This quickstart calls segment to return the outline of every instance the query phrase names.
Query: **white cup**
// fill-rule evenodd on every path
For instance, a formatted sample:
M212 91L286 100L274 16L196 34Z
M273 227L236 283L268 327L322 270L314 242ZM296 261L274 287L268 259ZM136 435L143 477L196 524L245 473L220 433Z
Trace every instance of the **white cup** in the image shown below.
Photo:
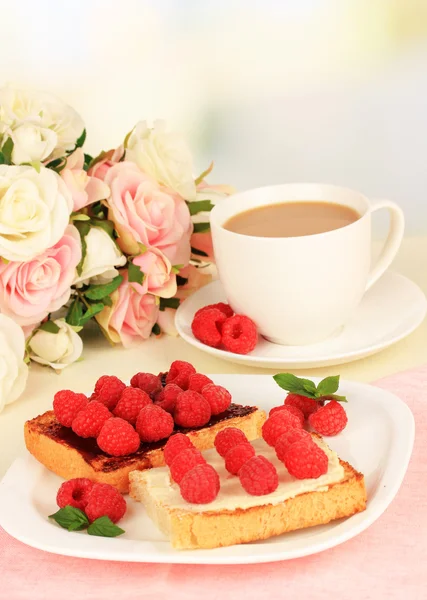
M233 195L217 204L211 212L211 228L216 262L220 279L229 303L237 313L245 314L255 321L261 334L272 342L285 345L307 345L327 339L344 325L360 302L365 292L388 268L398 251L404 232L404 214L395 203L385 200L370 202L363 194L345 188L319 184L283 184L255 189ZM324 201L352 207L362 216L351 224L329 232L299 237L275 238L248 236L229 231L223 226L232 216L256 207L294 201ZM371 214L383 207L390 212L390 229L382 251L375 264L371 266Z

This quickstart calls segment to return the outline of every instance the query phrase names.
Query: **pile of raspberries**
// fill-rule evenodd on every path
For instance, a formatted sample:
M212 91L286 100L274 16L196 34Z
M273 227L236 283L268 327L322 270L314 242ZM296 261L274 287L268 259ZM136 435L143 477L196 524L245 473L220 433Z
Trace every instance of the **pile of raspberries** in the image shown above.
M156 442L170 437L176 425L183 428L197 428L206 425L213 415L219 414L228 409L231 403L231 395L225 388L214 384L210 378L197 372L192 365L184 361L173 361L167 374L138 373L132 377L130 387L114 376L104 375L96 382L94 391L90 398L83 394L65 390L60 391L55 394L53 405L55 415L60 424L71 428L79 436L85 438L95 438L100 449L111 456L122 456L135 453L140 447L141 442Z
M222 348L230 352L240 354L247 354L255 349L258 339L258 333L256 325L249 317L239 314L235 314L230 305L221 302L216 304L208 305L198 310L195 314L192 323L192 331L194 336L204 344L217 348Z
M61 508L71 506L81 510L85 513L91 523L101 517L106 516L110 518L113 523L117 523L125 515L127 507L126 502L122 495L111 485L104 483L96 483L86 478L75 478L67 481L62 484L59 489L56 497L57 505Z

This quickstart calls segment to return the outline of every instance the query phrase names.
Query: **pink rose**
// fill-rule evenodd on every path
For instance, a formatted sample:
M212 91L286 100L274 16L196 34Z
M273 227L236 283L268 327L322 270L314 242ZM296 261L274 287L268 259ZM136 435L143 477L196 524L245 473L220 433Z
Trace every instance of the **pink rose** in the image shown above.
M155 296L148 294L140 294L135 284L128 282L128 276L126 271L121 273L124 279L119 288L111 295L112 303L111 307L106 306L102 312L96 315L96 319L112 342L117 343L121 343L126 347L130 346L133 341L137 338L147 339L150 335L153 327L157 320L159 309Z
M84 154L82 149L78 147L67 159L67 164L60 174L67 187L71 193L73 202L73 210L77 211L90 204L107 198L109 194L109 187L102 181L95 177L89 176L83 168L84 162Z
M39 322L46 317L49 313L58 309L68 301L71 292L70 287L75 276L76 267L81 258L81 246L80 235L74 226L68 225L63 236L56 245L30 260L23 262L10 262L6 264L0 263L0 312L11 317L19 324L23 326L32 325Z
M190 256L190 237L192 230L192 223L188 208L184 200L178 196L174 196L164 190L153 180L142 172L134 163L122 162L111 167L105 177L105 182L110 186L111 194L108 200L108 204L110 208L109 217L114 221L119 235L118 242L123 251L129 254L136 254L140 252L138 243L161 250L168 259L172 265L183 264L188 264Z
M176 274L172 272L172 266L170 262L162 252L155 248L151 248L133 259L133 264L137 265L144 274L143 285L134 284L135 288L142 293L150 293L156 296L167 298L173 297L176 293L177 289L176 278Z
M120 145L117 149L108 151L103 154L101 153L102 158L99 160L89 169L88 174L101 180L104 181L106 175L108 171L112 166L120 161L123 156L125 151L123 145Z

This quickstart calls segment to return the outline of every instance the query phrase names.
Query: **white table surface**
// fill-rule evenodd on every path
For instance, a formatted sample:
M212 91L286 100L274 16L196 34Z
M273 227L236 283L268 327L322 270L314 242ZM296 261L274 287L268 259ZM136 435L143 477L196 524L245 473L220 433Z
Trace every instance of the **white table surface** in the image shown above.
M95 329L84 333L84 347L83 360L67 368L62 374L58 375L50 369L32 363L26 391L19 400L6 408L0 415L0 477L4 474L14 459L25 451L23 436L23 425L25 421L51 408L54 393L60 389L70 389L83 392L90 391L98 377L104 374L114 374L127 381L137 371L159 372L167 369L173 360L179 359L191 362L198 371L206 373L256 373L273 374L274 370L250 368L217 359L192 347L179 338L163 336L159 339L153 337L131 349L111 348L103 336ZM399 343L371 357L343 365L309 370L311 376L323 376L340 373L343 378L361 381L372 381L392 373L427 363L427 319L418 330ZM392 268L412 279L427 293L427 237L406 238Z

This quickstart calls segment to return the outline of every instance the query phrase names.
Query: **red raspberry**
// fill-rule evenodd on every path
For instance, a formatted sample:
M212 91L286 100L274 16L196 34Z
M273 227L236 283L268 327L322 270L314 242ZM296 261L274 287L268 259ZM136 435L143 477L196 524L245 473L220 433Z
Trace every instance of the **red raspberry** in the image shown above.
M285 406L294 406L301 410L305 418L307 418L313 413L317 411L320 405L319 402L314 399L303 396L298 394L289 393L285 400Z
M180 393L182 393L182 389L175 384L167 384L162 391L158 393L155 397L154 403L159 406L164 410L172 414L173 414L177 398Z
M83 438L96 438L99 434L105 422L113 416L112 414L105 405L97 401L91 401L84 409L80 411L74 419L71 426L73 431L79 436Z
M103 387L104 383L108 382L108 381L110 377L109 375L102 375L96 382L94 388L94 394L96 395L100 390Z
M262 436L266 443L274 447L277 440L282 434L293 428L301 428L301 422L299 418L287 411L282 410L276 412L266 420L262 427Z
M168 373L166 379L167 384L172 383L179 386L181 389L186 390L189 384L189 379L191 375L196 373L195 368L189 363L185 361L181 361L177 360L172 363Z
M348 420L345 410L339 402L332 400L322 407L321 407L309 417L309 423L311 427L321 435L330 436L336 435L344 429Z
M124 419L134 425L135 425L138 415L142 408L149 404L153 404L149 395L141 389L132 387L126 387L123 391L119 400L113 412L115 416Z
M127 507L126 502L121 494L111 485L102 483L95 483L90 493L85 512L90 522L92 522L98 518L104 516L108 516L115 524L124 516Z
M120 379L114 376L104 376L103 381L98 387L98 391L94 395L94 399L106 405L111 412L115 407L119 400L122 393L126 386Z
M113 417L106 421L102 427L100 432L97 438L97 442L100 449L106 453L113 456L122 456L135 453L139 449L140 443L140 439L138 434L132 426L132 425L123 419L117 417Z
M188 390L188 391L181 392L177 399L174 414L174 419L176 424L182 427L188 428L200 427L207 424L211 417L211 409L207 400L200 394L196 392Z
M230 406L232 399L230 392L223 387L212 383L213 384L209 384L203 388L202 395L208 402L211 408L212 415L217 415L227 410Z
M61 390L55 394L53 402L53 410L58 421L62 426L70 427L73 420L80 410L82 410L88 403L88 398L83 394L73 392L69 390Z
M216 436L214 442L215 447L219 455L224 458L230 449L238 445L243 443L248 442L246 435L240 430L234 427L229 427L220 431Z
M296 416L297 416L301 423L301 427L303 427L305 421L303 412L298 408L296 406L290 405L281 405L270 410L269 415L270 416L271 416L277 412L282 411L287 411Z
M280 436L276 442L275 447L276 454L279 460L284 461L284 458L287 451L292 444L301 441L309 441L312 439L309 433L303 429L291 429L286 432Z
M161 407L152 404L144 407L139 413L136 424L136 429L142 442L155 442L169 437L174 429L174 421L172 415L161 408Z
M91 492L94 485L94 482L86 478L74 478L63 483L59 488L56 499L57 504L61 509L69 505L84 511L88 501L90 492Z
M253 447L249 442L246 442L233 447L226 453L225 459L225 467L232 475L237 475L240 469L246 461L255 456L255 451Z
M325 452L312 440L302 440L291 445L284 456L284 463L289 473L297 479L317 478L327 472L328 468L328 458Z
M218 348L221 343L221 336L222 326L226 319L227 318L223 312L216 308L208 308L203 310L194 316L191 327L192 328L192 332L196 339L209 346Z
M162 390L162 385L160 377L155 375L151 373L145 373L141 372L136 374L132 377L130 382L132 387L139 388L147 393L150 397L154 398L154 396Z
M203 374L195 373L190 376L189 381L188 389L194 391L201 393L203 388L207 385L214 383L210 378Z
M196 312L194 316L196 316L200 314L204 311L211 309L217 309L221 311L227 318L233 316L234 312L230 305L226 303L220 302L219 303L207 305L208 306L203 307Z
M202 456L201 452L193 448L187 448L179 453L172 462L170 466L170 473L173 480L179 484L182 478L186 473L197 465L202 464L206 464L206 460Z
M181 433L178 433L171 436L167 442L164 448L164 459L166 464L170 466L175 458L181 452L186 449L191 448L195 448L190 439L185 435Z
M246 492L252 495L264 495L269 494L276 490L278 486L278 475L274 465L263 456L254 456L243 464L239 472L239 478L242 486Z
M218 474L214 468L208 464L201 464L196 466L185 474L180 483L180 489L182 497L189 503L204 504L212 502L218 494L220 487L220 483Z
M250 318L244 315L234 315L233 317L227 318L222 327L222 343L226 350L235 353L242 354L246 354L252 351L256 346L258 339L258 334L256 325Z

